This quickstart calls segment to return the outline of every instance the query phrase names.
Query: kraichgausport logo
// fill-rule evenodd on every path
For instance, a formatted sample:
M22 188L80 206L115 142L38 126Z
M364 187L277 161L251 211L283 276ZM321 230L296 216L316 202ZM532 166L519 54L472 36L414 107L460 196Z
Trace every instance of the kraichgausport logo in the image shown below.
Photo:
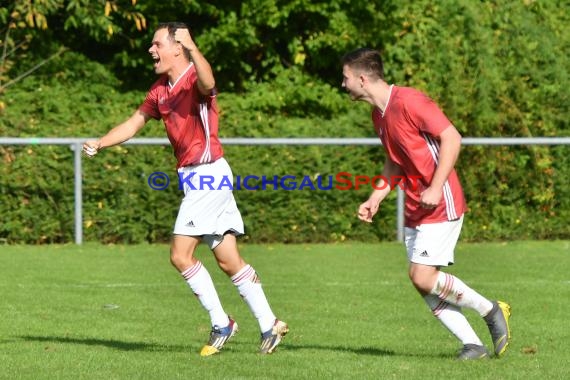
M268 190L284 190L288 191L301 190L323 191L332 190L357 190L366 187L378 190L388 187L392 189L396 187L403 189L410 188L416 191L421 185L421 176L394 176L388 177L381 175L372 176L362 175L354 175L348 172L340 172L334 175L319 175L321 174L299 176L293 175L274 176L260 175L248 175L244 176L238 175L233 178L228 176L197 175L194 171L186 174L178 172L178 189L191 191L204 190L247 190L251 191ZM170 177L165 172L154 172L148 176L147 184L154 190L165 190L170 184Z

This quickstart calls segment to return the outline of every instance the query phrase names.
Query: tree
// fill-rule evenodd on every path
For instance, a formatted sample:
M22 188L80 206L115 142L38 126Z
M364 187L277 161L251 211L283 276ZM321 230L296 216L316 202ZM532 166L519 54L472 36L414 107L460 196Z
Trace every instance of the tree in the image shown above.
M78 0L5 0L0 2L0 34L0 95L8 87L25 77L32 74L41 66L65 52L74 40L70 38L54 38L58 30L62 30L70 36L85 35L96 41L110 40L114 35L122 32L126 25L132 23L137 30L141 31L146 28L146 19L137 9L137 1L100 1Z

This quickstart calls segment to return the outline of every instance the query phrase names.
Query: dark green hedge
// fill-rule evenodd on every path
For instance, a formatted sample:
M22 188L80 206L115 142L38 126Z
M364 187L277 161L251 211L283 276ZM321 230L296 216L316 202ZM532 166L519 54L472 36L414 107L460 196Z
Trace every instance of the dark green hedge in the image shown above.
M462 177L470 209L465 225L463 239L470 240L527 239L556 239L569 238L567 222L569 218L569 176L568 147L535 147L465 146L458 167ZM168 241L180 199L174 169L175 163L170 146L124 146L109 149L93 159L84 158L84 240L111 243L161 242ZM385 202L374 224L363 224L356 219L357 206L368 196L369 188L363 188L358 191L322 190L239 190L234 193L244 217L248 234L246 242L325 242L349 240L373 241L395 238L395 193ZM73 152L69 147L41 146L1 146L0 150L2 161L0 180L0 240L10 243L73 242ZM345 96L324 85L304 84L302 77L295 86L286 86L277 81L272 85L261 85L246 97L229 94L219 95L223 111L221 133L223 137L248 136L260 137L304 136L373 137L368 105L350 102ZM76 78L63 85L60 78L54 83L44 78L42 84L31 78L6 96L7 104L0 126L0 134L16 136L98 136L131 112L145 94L141 93L120 94L114 90L115 82L103 74L97 84L86 88L83 80ZM372 175L379 173L384 157L381 146L226 146L226 156L236 175L279 176L326 176L345 171L355 174ZM165 191L153 191L147 184L147 177L156 170L168 173L173 181ZM162 123L152 121L143 130L141 136L164 136ZM299 110L310 108L316 93L321 94L321 112L304 116ZM85 70L92 72L101 69L84 62ZM299 73L292 73L286 82L298 77Z
M340 90L341 72L335 60L346 50L366 45L384 50L387 81L419 88L431 94L465 137L570 136L567 58L570 54L569 16L562 2L464 1L445 0L442 4L425 0L411 2L384 2L380 5L351 7L346 15L333 6L311 8L311 14L327 15L288 45L293 29L286 31L287 42L280 41L279 28L264 30L265 20L229 17L235 13L222 14L217 27L203 30L199 38L218 75L222 116L221 137L374 137L367 104L353 103ZM570 155L568 146L465 146L457 164L470 208L462 237L467 240L534 239L570 239ZM132 113L144 98L144 92L120 92L135 85L119 81L114 74L76 53L68 52L0 94L0 135L46 137L99 136ZM174 185L164 191L150 190L145 179L156 170L174 175L175 164L170 147L121 146L104 152L94 160L84 160L84 231L86 240L134 243L168 241L181 195ZM0 146L0 240L11 243L73 242L73 153L68 147ZM395 195L383 205L380 215L372 226L359 223L355 216L358 205L367 198L368 189L358 191L235 191L252 242L306 242L391 239L395 237ZM237 175L326 175L346 171L358 174L378 174L384 159L381 147L340 147L226 146L227 158ZM275 38L260 61L250 50L237 67L224 48L230 40L235 50L261 46L257 37ZM163 125L152 121L140 136L164 136ZM248 26L245 42L232 32L236 30L233 19ZM303 25L292 12L277 23ZM291 53L290 59L275 55L283 49ZM372 17L361 22L361 13L367 10ZM266 68L261 73L249 72L260 65ZM228 72L238 67L245 70L238 75ZM240 88L242 93L226 92Z

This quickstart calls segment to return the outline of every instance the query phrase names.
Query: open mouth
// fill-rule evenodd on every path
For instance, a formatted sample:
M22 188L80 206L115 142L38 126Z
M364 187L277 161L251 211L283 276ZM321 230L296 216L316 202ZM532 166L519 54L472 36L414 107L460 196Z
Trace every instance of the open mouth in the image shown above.
M153 67L156 68L157 68L160 63L160 58L158 56L154 56L152 57L153 61Z

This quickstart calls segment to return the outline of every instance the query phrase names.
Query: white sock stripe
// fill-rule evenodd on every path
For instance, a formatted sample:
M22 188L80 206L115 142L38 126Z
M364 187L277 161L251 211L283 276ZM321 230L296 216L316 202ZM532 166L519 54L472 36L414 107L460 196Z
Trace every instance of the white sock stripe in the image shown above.
M202 267L203 266L201 262L199 260L195 265L189 268L180 274L184 277L185 280L188 280L194 276Z
M440 272L438 275L437 282L437 286L436 290L438 290L440 291L436 294L440 299L444 299L445 297L444 295L447 284L447 278L445 274L446 273ZM442 274L444 276L443 279L441 278ZM440 283L443 281L443 284Z
M445 283L439 297L442 299L446 299L450 292L453 286L453 276L446 273L444 273L445 279Z
M255 274L255 270L249 265L246 265L242 270L232 277L232 282L237 285L238 284L244 280L251 277Z
M445 299L448 285L449 280L446 274L444 272L444 283L440 292L439 297L441 299Z
M245 280L246 280L252 277L255 273L255 271L254 270L250 268L247 272L244 273L238 277L232 280L235 285L239 284Z
M449 282L446 289L445 298L447 298L451 292L454 286L454 276L451 275L446 273L446 276Z
M197 261L195 265L190 268L185 272L188 277L188 278L192 277L200 271L203 266L204 265L200 262L202 261Z

